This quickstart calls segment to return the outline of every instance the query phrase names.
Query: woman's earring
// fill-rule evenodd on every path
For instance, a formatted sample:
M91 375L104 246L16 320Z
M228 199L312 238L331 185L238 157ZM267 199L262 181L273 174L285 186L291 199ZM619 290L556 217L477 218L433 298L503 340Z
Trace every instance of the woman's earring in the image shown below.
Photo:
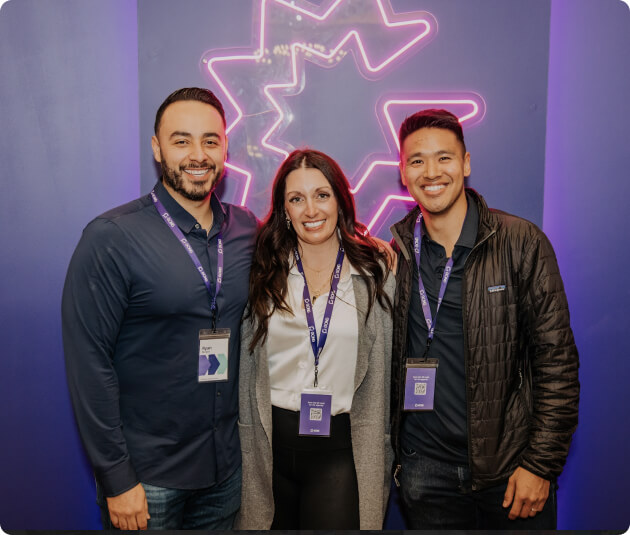
M291 221L287 216L286 219L287 229L291 230Z

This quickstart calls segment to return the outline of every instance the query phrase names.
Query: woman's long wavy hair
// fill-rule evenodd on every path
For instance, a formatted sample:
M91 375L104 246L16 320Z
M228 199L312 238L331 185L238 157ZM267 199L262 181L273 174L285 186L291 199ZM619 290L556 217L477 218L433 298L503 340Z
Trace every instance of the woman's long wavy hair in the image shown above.
M266 340L269 319L276 310L292 313L286 301L288 276L291 265L289 261L298 242L295 231L287 226L285 207L285 196L287 176L293 171L302 168L314 168L320 171L331 186L339 207L338 226L346 256L354 267L358 270L367 287L369 296L367 316L376 299L384 307L391 310L392 305L384 290L384 284L387 277L387 259L374 240L369 237L365 226L356 220L355 206L348 181L337 163L324 153L310 149L294 150L278 169L272 187L272 207L258 231L249 283L250 317L256 320L257 326L250 345L250 351Z

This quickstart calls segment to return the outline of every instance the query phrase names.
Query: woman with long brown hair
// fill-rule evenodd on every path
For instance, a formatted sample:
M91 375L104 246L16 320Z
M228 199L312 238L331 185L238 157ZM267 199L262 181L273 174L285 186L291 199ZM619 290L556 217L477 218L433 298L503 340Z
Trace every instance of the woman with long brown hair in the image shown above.
M388 272L386 256L356 218L354 202L347 179L335 161L315 150L299 150L292 152L278 170L272 188L272 207L258 233L251 273L249 311L243 322L239 390L239 428L243 459L242 503L237 529L381 529L389 487L392 456L389 433L389 404L393 279Z

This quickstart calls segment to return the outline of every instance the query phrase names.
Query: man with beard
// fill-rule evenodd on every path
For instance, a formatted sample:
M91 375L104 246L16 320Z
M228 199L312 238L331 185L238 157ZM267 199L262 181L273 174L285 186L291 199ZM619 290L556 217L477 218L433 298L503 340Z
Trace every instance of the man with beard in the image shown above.
M531 222L488 207L479 193L464 187L471 170L470 155L466 149L459 119L447 111L429 109L406 118L399 131L401 179L418 205L391 229L399 255L395 303L392 363L392 431L403 507L410 529L513 530L556 529L556 480L562 470L578 419L578 355L571 329L567 302L553 249L545 235Z
M209 90L186 87L171 94L157 111L152 147L155 158L161 165L162 176L150 194L102 214L87 225L70 263L63 294L62 321L68 383L80 433L97 481L97 496L105 529L230 529L240 504L241 479L237 389L240 321L247 299L249 271L257 220L249 210L221 202L213 192L222 176L228 148L223 107Z

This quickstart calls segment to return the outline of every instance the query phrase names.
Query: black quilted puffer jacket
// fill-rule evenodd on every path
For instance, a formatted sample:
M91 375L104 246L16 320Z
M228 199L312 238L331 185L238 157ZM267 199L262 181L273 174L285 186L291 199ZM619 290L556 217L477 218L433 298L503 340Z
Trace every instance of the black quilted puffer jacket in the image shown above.
M469 459L474 489L478 490L505 482L518 465L541 477L554 481L562 471L578 418L579 383L578 378L578 355L570 325L568 305L554 252L546 236L533 223L500 211L489 209L482 197L473 190L467 189L479 208L479 228L475 245L466 262L462 293L467 400L468 440ZM398 462L400 450L399 432L401 423L407 341L408 312L412 287L412 270L416 268L412 245L413 229L419 208L391 228L399 260L395 301L392 365L392 436Z

